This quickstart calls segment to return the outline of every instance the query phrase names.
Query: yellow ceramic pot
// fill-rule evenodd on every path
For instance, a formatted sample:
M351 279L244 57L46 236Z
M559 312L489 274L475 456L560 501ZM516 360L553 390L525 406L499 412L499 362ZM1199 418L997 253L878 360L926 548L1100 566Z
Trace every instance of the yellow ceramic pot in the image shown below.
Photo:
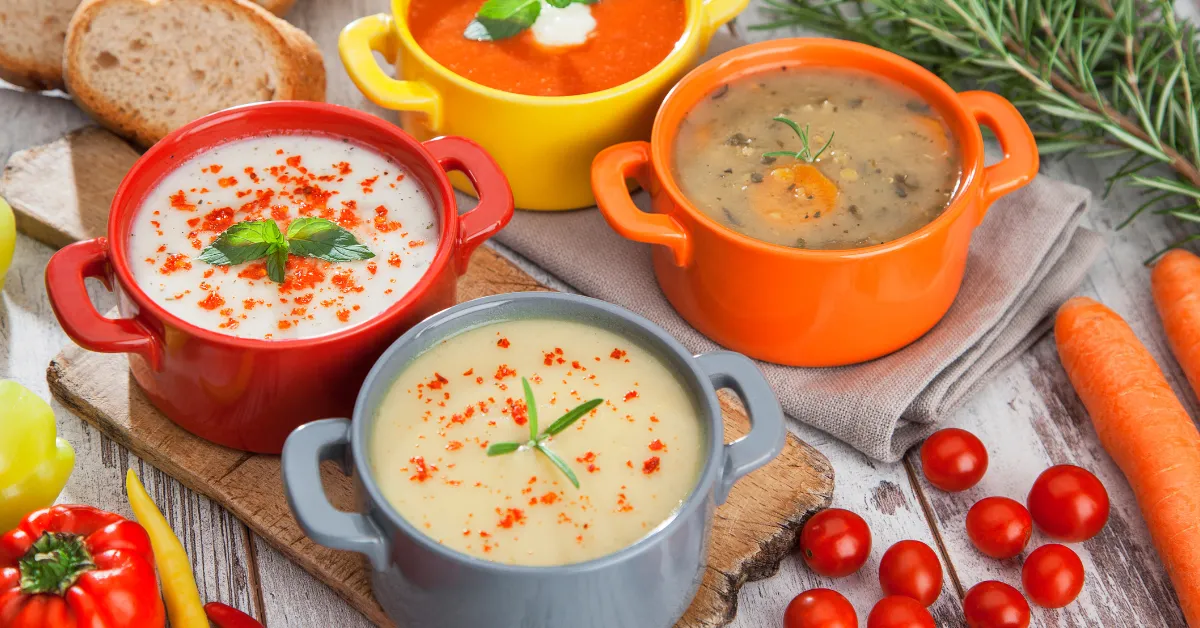
M540 210L565 210L595 205L590 183L591 162L600 151L613 144L648 138L658 105L676 81L697 63L715 31L743 10L750 0L687 0L687 21L683 36L673 52L650 71L631 81L603 91L581 95L552 97L515 94L487 87L459 76L434 60L419 47L407 25L409 0L392 0L392 15L379 14L355 20L342 31L338 50L350 77L369 99L381 106L401 112L401 126L422 141L440 135L463 135L483 145L508 176L518 208ZM388 62L398 66L402 81L389 77L377 63L372 51L380 52ZM457 188L473 192L465 178L451 178Z

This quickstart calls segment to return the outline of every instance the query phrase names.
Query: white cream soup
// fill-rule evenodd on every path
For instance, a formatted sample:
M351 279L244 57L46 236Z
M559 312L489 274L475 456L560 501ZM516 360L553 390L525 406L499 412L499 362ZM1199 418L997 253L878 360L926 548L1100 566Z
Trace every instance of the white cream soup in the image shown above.
M414 359L393 384L379 410L370 445L371 469L385 497L403 516L438 543L483 559L521 565L562 565L594 559L627 547L668 520L693 490L706 457L706 433L689 393L654 355L613 332L574 322L548 319L530 319L495 323L456 335ZM541 435L568 411L596 398L604 400L560 433L541 441L576 475L578 489L544 452L530 446L530 420L523 393L522 378L529 380ZM524 443L519 450L488 456L499 443Z
M425 273L437 250L438 219L423 187L398 164L369 149L338 139L313 135L278 135L233 141L193 157L166 176L147 197L133 220L129 243L130 261L137 284L157 303L179 318L205 329L241 337L273 339L313 337L367 321L403 297ZM204 249L237 222L273 220L285 235L291 222L302 217L325 218L351 233L374 257L353 261L334 261L289 254L282 284L269 278L265 258L233 265L212 265L198 259Z

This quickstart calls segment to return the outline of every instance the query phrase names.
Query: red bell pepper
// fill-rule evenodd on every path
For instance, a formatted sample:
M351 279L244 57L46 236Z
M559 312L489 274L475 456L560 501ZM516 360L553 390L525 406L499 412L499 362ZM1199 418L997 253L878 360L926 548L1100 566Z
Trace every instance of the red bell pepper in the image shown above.
M219 628L264 628L262 624L251 616L237 609L219 602L211 602L204 605L205 613L209 620Z
M0 537L0 628L162 628L165 624L165 613L156 578L151 545L146 531L137 523L89 506L60 505L30 513L15 529Z

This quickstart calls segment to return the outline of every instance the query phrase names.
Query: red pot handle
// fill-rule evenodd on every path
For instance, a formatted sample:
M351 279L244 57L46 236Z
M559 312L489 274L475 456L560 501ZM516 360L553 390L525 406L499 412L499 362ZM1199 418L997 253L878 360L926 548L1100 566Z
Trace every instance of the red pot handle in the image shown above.
M460 216L456 247L456 271L461 275L466 272L471 255L478 246L505 226L513 218L514 202L511 188L506 177L496 162L480 145L466 138L455 136L443 136L422 143L445 170L461 172L469 179L477 192L479 201L476 207Z
M47 293L54 313L67 335L80 346L91 351L107 353L133 353L141 356L157 371L161 365L162 347L155 335L137 319L110 319L103 316L91 302L86 287L85 278L99 278L109 290L113 289L108 276L108 248L106 238L101 237L68 245L53 255L47 264L45 276Z

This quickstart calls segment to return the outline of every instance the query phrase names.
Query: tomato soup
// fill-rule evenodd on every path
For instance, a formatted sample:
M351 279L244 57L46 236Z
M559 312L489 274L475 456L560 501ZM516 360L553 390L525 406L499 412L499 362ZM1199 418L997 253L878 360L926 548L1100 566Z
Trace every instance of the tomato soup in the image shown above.
M532 28L513 37L497 41L472 41L462 35L485 1L412 0L409 11L409 28L418 44L436 61L458 75L480 84L512 93L539 96L567 96L597 92L631 81L652 69L670 54L683 34L686 21L685 0L603 0L571 10L589 9L596 24L584 44L571 46L548 46L540 43Z
M369 446L371 470L387 500L415 527L439 543L479 558L520 565L562 565L590 560L627 547L669 520L694 488L705 460L707 435L689 392L654 354L612 332L576 322L550 319L530 319L493 323L453 336L414 359L392 386L381 405ZM540 441L550 454L531 444L531 417L536 409L538 435L547 434L558 419L579 407L584 411L580 419ZM526 403L522 379L528 382L534 401L532 409ZM556 455L579 483L552 461Z
M174 315L200 328L240 337L276 339L313 337L362 323L394 304L418 282L429 266L437 250L438 220L426 192L399 164L369 149L334 138L309 135L283 135L231 141L191 158L167 175L145 199L133 221L128 245L135 282L151 299ZM347 231L367 252L360 259L334 260L302 255L287 255L282 281L273 279L265 256L227 265L204 262L205 253L224 233L253 224L277 229L281 237L289 233L293 221L319 218L344 238ZM293 238L292 250L300 251Z
M887 242L914 232L941 215L956 192L962 168L959 149L944 120L909 87L854 70L810 69L785 68L741 78L718 87L689 112L678 132L673 150L673 175L692 204L726 227L760 240L789 247L815 249L853 249Z

